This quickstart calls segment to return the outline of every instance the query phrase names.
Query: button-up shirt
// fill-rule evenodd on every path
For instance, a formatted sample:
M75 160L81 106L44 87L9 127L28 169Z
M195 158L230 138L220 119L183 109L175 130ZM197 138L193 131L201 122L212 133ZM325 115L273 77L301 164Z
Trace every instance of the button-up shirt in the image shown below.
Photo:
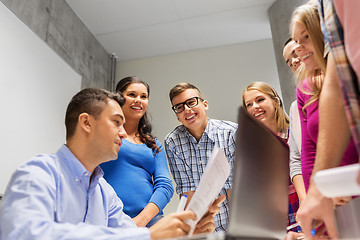
M221 148L224 152L228 160L231 167L231 173L220 193L226 195L226 190L232 188L232 173L235 150L235 143L237 124L231 122L212 119L208 119L208 124L199 142L192 136L184 125L180 125L167 135L164 142L171 172L176 183L176 190L178 194L190 191L195 191L199 184L202 175L213 150L214 146ZM229 205L227 198L220 206L220 213L215 216L215 231L226 231L227 229L229 214Z
M87 170L65 145L60 148L56 154L46 155L39 155L18 168L11 178L3 198L0 203L0 240L41 239L98 239L151 239L147 228L137 228L135 224L130 217L123 213L123 204L109 184L103 178L103 173L100 167L96 168L92 174Z

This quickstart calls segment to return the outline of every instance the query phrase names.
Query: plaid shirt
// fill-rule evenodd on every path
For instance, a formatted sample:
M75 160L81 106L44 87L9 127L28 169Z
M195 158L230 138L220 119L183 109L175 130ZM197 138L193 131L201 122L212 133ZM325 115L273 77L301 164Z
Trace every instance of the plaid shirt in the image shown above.
M298 210L300 204L297 193L295 188L296 187L292 184L291 179L289 174L288 196L288 207L287 226L288 226L292 225L296 223L296 214ZM278 134L278 136L288 143L289 139L290 132L290 128L288 128L286 132L281 132L283 133ZM289 229L289 231L296 231L300 232L301 228L299 226L295 227L291 228L293 229Z
M336 63L337 71L342 89L347 115L352 133L352 137L359 154L360 152L360 101L359 103L360 95L359 86L360 84L347 58L344 46L344 39L343 30L336 14L332 0L319 0L318 2L321 25L325 43L328 44L333 54Z
M226 189L232 189L233 162L235 154L235 143L237 124L231 122L212 119L208 119L208 124L199 142L190 134L184 125L180 125L167 135L164 142L166 152L169 163L169 166L176 184L176 190L178 194L190 191L195 191L199 184L202 175L215 145L223 150L231 166L231 173L220 193L227 196ZM215 216L215 231L226 231L227 229L229 216L229 203L227 198L220 206L220 213Z
M287 225L289 226L296 223L296 214L298 210L300 204L297 193L293 184L292 185L290 181L288 188L289 205L288 212ZM301 231L301 228L298 226L288 230L292 231Z

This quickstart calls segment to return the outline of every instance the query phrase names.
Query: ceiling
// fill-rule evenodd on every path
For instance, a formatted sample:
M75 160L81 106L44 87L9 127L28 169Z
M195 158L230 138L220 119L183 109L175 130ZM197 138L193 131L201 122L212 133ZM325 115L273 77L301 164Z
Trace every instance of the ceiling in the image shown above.
M65 0L109 53L114 54L118 61L123 61L169 54L234 44L271 38L271 33L267 10L275 0Z

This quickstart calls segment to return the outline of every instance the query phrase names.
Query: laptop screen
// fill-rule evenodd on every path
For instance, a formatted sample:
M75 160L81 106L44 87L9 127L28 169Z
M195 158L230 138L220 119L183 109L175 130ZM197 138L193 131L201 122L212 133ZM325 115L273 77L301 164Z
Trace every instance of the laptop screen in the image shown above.
M250 238L275 239L281 239L285 237L286 233L286 229L288 208L288 190L289 168L289 150L287 144L277 136L271 132L268 128L259 121L248 114L244 108L240 107L239 112L234 167L234 179L231 199L230 204L230 222L227 236L237 238L241 237Z

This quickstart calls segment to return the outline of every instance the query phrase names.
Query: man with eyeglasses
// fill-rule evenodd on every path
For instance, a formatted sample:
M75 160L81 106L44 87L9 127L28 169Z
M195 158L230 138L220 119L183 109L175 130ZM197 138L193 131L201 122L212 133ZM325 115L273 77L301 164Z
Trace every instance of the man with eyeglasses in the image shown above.
M296 100L291 103L290 109L290 128L288 144L290 149L290 160L289 164L290 172L290 178L293 184L289 186L289 217L289 225L295 224L296 220L296 214L299 207L299 202L301 202L305 199L306 193L303 179L302 175L301 164L301 130L299 112L297 102ZM283 53L283 57L287 65L291 70L293 74L297 74L297 69L301 66L301 59L295 54L295 49L297 45L294 40L290 38L284 43ZM301 228L298 226L291 229L291 231L301 231ZM296 237L293 238L302 236L302 234L294 233Z
M296 71L297 70L301 63L301 59L296 55L295 51L296 45L295 41L290 38L285 42L283 50L283 55L285 62L289 67L291 70L294 75Z
M306 193L302 175L300 155L301 151L301 130L299 112L297 102L296 100L291 103L290 109L290 130L288 143L290 148L290 177L295 187L298 196L301 203L304 200ZM291 70L293 74L297 74L297 71L301 64L301 59L296 55L295 51L296 45L295 41L290 38L284 43L283 54L284 60L287 65Z
M176 191L180 196L186 193L189 202L198 186L200 180L215 145L223 150L232 168L235 154L235 136L237 125L233 122L211 119L207 117L206 112L208 108L208 102L202 98L199 89L195 86L189 83L180 83L171 89L169 95L173 110L182 125L178 126L166 136L164 143L170 169L177 186ZM229 201L231 193L232 183L232 170L230 175L220 193L226 195L226 199L220 206L220 213L215 216L215 232L227 230L229 215Z

